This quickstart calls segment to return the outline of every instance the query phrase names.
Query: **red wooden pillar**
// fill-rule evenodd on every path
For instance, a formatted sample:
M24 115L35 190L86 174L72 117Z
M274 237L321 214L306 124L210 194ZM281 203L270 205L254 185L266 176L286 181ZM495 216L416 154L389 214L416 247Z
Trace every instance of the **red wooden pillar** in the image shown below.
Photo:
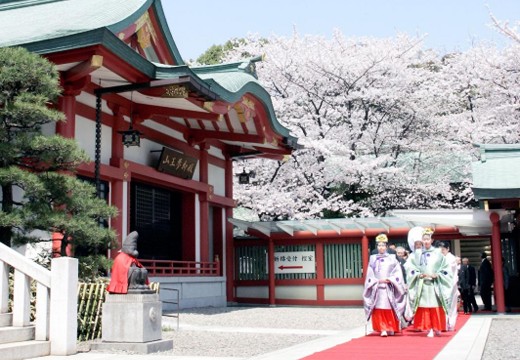
M66 120L65 122L61 121L56 124L56 133L66 138L75 138L75 127L76 105L76 96L79 95L80 91L64 88L63 94L58 100L58 109L65 114Z
M116 104L108 103L109 108L113 111L113 123L111 137L112 143L110 165L116 167L122 166L120 160L124 159L124 146L122 142L122 135L118 131L124 130L125 121L121 112L120 106Z
M130 178L127 169L125 172L125 180L121 179L116 179L112 181L110 194L111 198L111 204L119 209L118 215L111 220L111 228L115 230L117 235L117 249L122 248L123 234L127 233L128 229L123 229L123 217L128 215L128 207L123 210L123 203L124 181ZM124 160L124 147L122 143L122 136L117 132L122 129L124 122L123 116L118 105L108 104L113 113L112 142L110 165L116 167L120 167ZM117 251L111 251L110 257L114 259L117 255Z
M501 239L500 230L500 216L494 212L490 214L490 219L492 223L492 236L491 240L492 254L492 258L494 274L494 284L495 300L496 308L498 313L505 313L505 303L504 284L503 280L502 257Z
M65 114L65 121L56 122L56 134L66 138L72 139L75 138L75 127L76 105L76 96L80 94L81 90L79 90L70 86L64 86L64 90L58 101L58 110ZM63 235L59 233L53 233L52 236L53 247L52 253L54 257L59 255L61 251L61 243L63 239ZM66 247L66 256L73 256L72 244L69 243Z
M274 254L274 242L272 238L269 238L268 249L268 264L269 286L269 305L275 305L276 301L275 300L275 277Z
M120 179L112 181L112 184L110 194L111 200L111 204L119 209L118 215L116 217L112 218L110 226L116 232L117 240L117 244L116 249L109 250L109 257L113 259L117 256L118 250L122 247L123 235L125 229L123 229L123 216L127 215L126 211L123 210L123 192L124 182Z
M213 207L213 229L210 230L213 232L213 251L214 255L212 260L219 263L217 264L218 268L218 275L222 274L222 267L221 269L223 254L223 221L224 209L217 207Z
M364 234L361 241L362 253L363 273L363 277L365 277L369 260L369 244L368 237Z
M196 219L195 196L193 193L185 192L182 196L182 210L183 214L182 237L182 260L189 261L195 261L197 256L196 251L196 247L195 243L196 239Z
M226 293L227 301L235 301L234 282L234 269L235 265L234 252L233 225L226 219L232 218L233 216L233 208L226 206L225 211L226 222L225 229L226 238L225 239L225 259L223 259L226 279ZM231 158L227 158L225 164L225 196L228 198L233 198L233 164Z
M227 301L234 301L236 300L234 288L234 269L235 265L234 252L233 229L233 225L226 220L226 228L225 251L224 268L226 279L226 295ZM232 218L233 214L233 208L226 208L225 211L226 219Z
M209 194L205 193L201 193L199 197L200 209L200 261L204 262L213 261L209 259L209 230L208 226L209 218L209 204L207 198ZM208 182L208 155L207 151L208 147L205 143L201 143L200 146L199 178L199 182L207 184Z
M317 299L318 303L322 303L325 299L324 290L324 284L320 282L322 282L324 278L324 261L325 263L324 255L323 242L316 242L316 251L315 255L316 267L316 278L318 282L317 289Z

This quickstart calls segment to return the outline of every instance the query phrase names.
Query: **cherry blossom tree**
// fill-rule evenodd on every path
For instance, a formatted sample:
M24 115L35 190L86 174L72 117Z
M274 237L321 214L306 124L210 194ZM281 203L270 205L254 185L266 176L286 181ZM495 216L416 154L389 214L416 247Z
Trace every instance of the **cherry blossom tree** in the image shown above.
M501 51L493 47L480 45L463 53L442 56L424 48L420 39L403 35L387 39L363 38L347 38L337 31L330 39L316 36L271 37L267 39L249 38L228 54L228 60L235 60L243 54L265 54L267 60L256 65L259 79L271 94L278 119L298 137L303 149L297 150L287 161L249 160L237 164L237 169L254 169L257 175L253 183L244 185L236 184L235 193L240 206L251 209L262 219L292 219L318 217L384 215L389 209L410 208L453 208L468 207L472 202L470 166L474 143L509 143L518 141L518 64L518 49L513 46Z

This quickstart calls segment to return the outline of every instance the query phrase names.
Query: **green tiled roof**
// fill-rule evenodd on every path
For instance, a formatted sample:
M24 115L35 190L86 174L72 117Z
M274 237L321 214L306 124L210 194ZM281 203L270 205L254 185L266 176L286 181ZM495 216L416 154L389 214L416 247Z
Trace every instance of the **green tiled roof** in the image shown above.
M7 2L3 1L0 4L0 19L2 26L2 32L0 32L0 46L4 47L29 43L44 40L52 39L110 26L117 28L121 22L128 22L128 18L135 14L141 14L148 8L150 0L67 0L47 1L23 0Z
M242 62L194 68L187 67L182 60L174 43L163 12L160 0L0 0L0 47L15 46L22 46L31 51L41 54L47 54L98 45L102 45L151 79L165 79L189 76L193 84L203 93L212 94L218 98L227 102L237 102L245 93L251 93L264 103L273 129L284 138L289 146L296 148L296 138L289 135L289 131L277 121L269 94L258 82L253 64L261 58L248 59ZM162 33L167 41L167 45L178 66L155 64L142 57L118 38L116 34L129 26L142 16L152 6L154 10Z
M492 145L487 144L485 145L475 145L481 149L480 160L472 163L473 183L473 190L476 197L480 200L499 198L513 198L520 197L520 145L514 144Z
M59 41L71 35L88 35L92 31L106 29L115 34L131 25L152 6L155 8L158 21L163 30L163 34L168 44L169 49L177 64L184 64L184 63L172 38L166 22L160 1L148 0L0 0L0 21L2 28L0 35L0 47L13 46L19 46L30 47L26 45L50 40ZM69 45L60 47L60 50L76 48L80 46Z

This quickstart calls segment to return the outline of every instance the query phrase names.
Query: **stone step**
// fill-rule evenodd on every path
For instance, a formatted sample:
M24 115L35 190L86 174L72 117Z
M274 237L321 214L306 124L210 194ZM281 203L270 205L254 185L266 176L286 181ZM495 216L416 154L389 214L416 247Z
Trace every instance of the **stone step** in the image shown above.
M12 324L12 313L4 313L0 314L0 327L11 326Z
M17 360L26 359L44 356L48 356L50 353L50 341L39 341L31 340L29 341L24 341L12 343L0 344L0 359Z
M30 340L33 340L35 337L35 330L34 326L18 327L9 326L0 328L0 344L19 342Z

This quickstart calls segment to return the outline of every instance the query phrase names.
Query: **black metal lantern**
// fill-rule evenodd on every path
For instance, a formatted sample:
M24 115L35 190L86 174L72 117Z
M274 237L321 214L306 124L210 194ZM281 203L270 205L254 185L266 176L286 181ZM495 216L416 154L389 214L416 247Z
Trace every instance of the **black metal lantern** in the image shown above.
M249 173L247 173L246 174L245 169L242 173L238 174L239 182L239 184L249 184L250 176L249 178Z
M118 133L122 134L122 142L126 147L135 146L140 146L140 136L143 134L139 131L133 129L133 92L131 92L130 100L131 104L130 115L130 126L128 130L124 131L118 131Z
M118 133L122 134L122 142L126 147L135 146L140 146L140 137L142 134L140 131L133 129L132 124L131 124L129 129L124 131L118 131Z
M243 172L237 175L239 179L239 184L249 184L251 178L255 178L256 174L254 170L247 172L243 168Z

